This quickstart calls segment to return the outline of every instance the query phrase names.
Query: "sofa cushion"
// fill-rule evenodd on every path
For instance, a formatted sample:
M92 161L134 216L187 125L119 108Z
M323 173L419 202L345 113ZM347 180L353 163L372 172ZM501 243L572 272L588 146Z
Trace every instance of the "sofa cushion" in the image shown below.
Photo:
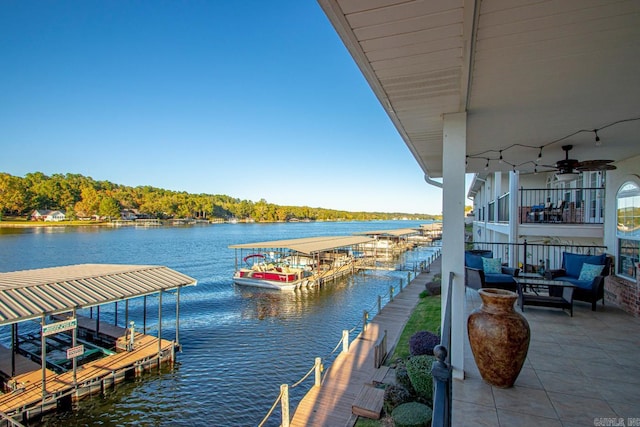
M502 274L502 269L501 265L502 263L500 258L482 258L483 267L483 271L487 274Z
M583 264L586 263L596 265L604 265L606 261L606 254L598 255L583 255L564 252L563 255L563 264L566 271L566 275L571 277L578 278L580 274Z
M483 263L482 259L485 257L491 258L493 253L489 251L481 255L477 255L470 252L465 252L465 266L468 267L483 270Z
M583 280L588 281L592 281L595 277L599 276L604 268L604 265L597 265L585 263L582 266L578 280L583 281Z
M512 275L507 274L499 273L501 274L489 273L485 273L485 282L486 284L497 283L515 283L515 282Z

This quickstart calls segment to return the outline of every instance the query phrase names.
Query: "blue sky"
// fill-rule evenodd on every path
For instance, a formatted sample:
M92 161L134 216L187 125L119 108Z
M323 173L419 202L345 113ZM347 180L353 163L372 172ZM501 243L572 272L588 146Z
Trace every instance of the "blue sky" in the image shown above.
M422 172L315 0L263 1L57 1L3 0L0 4L0 171L19 176L38 170L46 174L75 173L130 186L149 185L178 191L217 194L284 205L303 205L353 211L374 211L440 214L441 191L425 183Z

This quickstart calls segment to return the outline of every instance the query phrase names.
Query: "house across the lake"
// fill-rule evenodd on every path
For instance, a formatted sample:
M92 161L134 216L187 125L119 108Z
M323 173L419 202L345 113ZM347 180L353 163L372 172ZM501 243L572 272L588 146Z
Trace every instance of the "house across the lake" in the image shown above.
M36 209L31 215L31 220L38 221L56 222L65 220L66 216L65 212L58 210L48 210Z

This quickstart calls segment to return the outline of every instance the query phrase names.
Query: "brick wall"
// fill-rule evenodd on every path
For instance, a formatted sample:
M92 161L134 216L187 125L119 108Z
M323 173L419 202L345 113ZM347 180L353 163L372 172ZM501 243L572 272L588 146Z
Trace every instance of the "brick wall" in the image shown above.
M604 291L605 295L605 299L607 303L612 303L636 317L640 317L640 273L639 268L636 268L636 282L612 275L605 277Z

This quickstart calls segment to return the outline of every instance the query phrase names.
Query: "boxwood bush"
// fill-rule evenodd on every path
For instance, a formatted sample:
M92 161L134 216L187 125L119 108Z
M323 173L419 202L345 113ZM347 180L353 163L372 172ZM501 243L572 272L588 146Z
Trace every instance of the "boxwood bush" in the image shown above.
M433 395L433 381L431 373L431 368L434 361L436 360L434 356L422 355L412 357L408 360L406 365L408 375L411 381L411 383L418 396L426 402L431 404Z
M418 402L409 402L398 406L393 410L392 415L395 427L426 427L430 426L432 415L432 410L427 406Z

